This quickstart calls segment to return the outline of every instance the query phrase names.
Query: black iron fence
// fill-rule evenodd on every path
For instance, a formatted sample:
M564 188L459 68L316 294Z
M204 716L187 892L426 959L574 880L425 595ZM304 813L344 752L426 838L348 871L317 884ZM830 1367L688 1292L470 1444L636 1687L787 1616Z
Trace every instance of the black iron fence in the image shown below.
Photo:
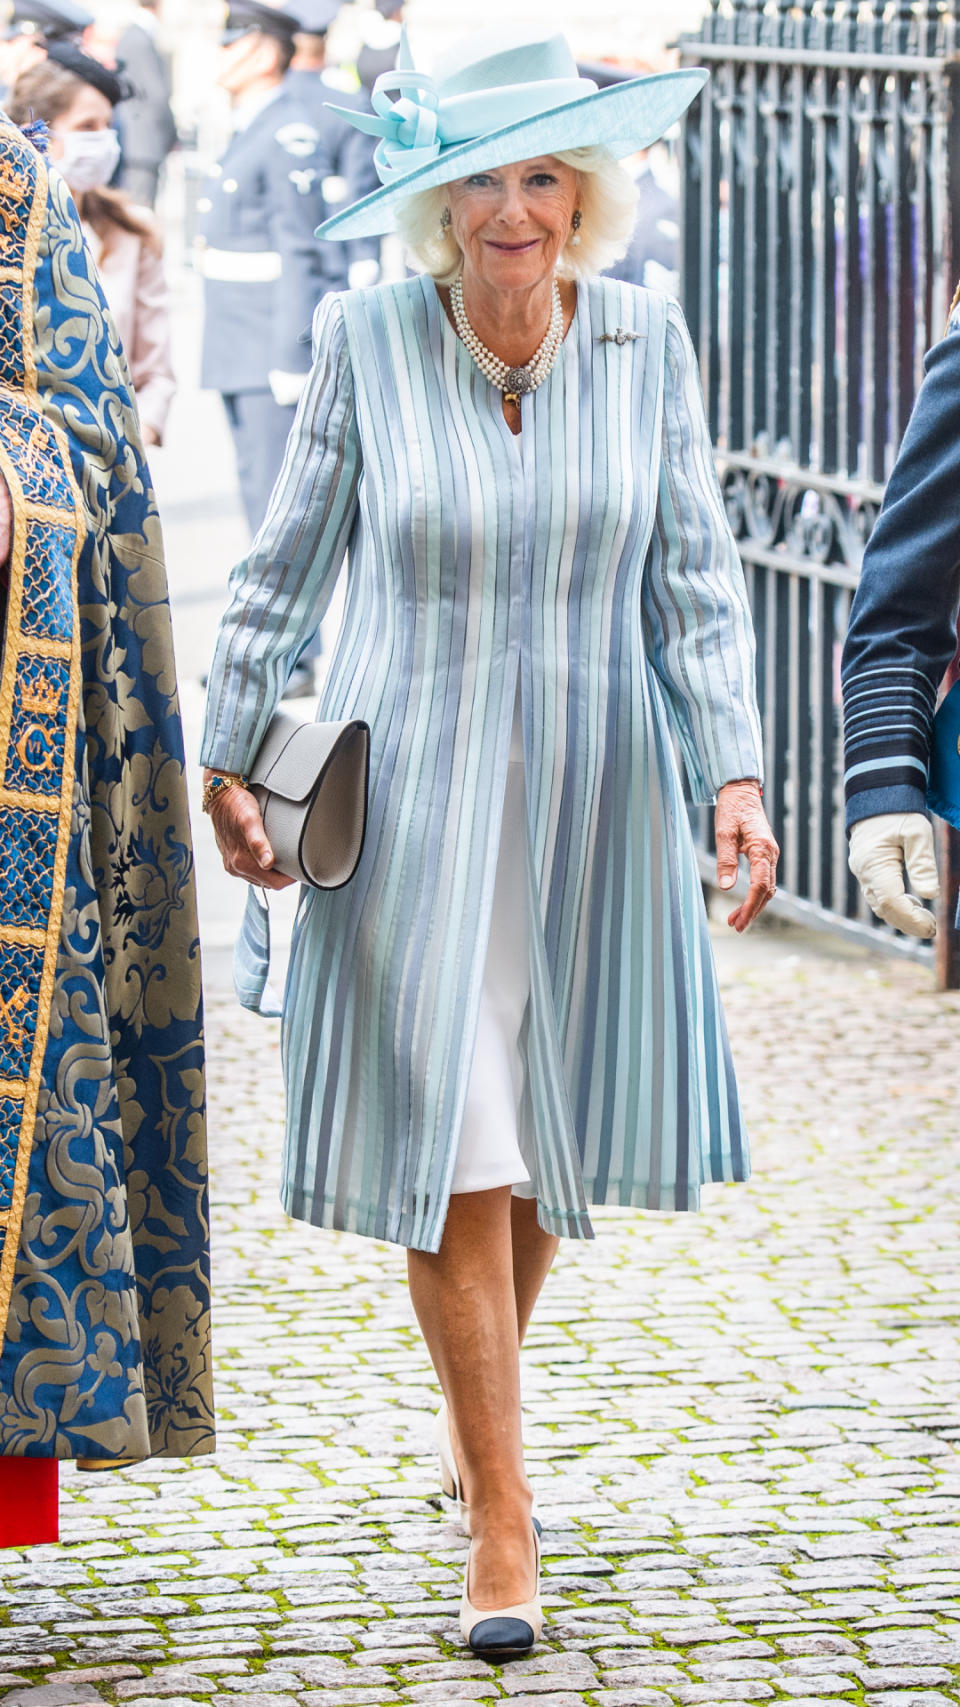
M848 871L843 819L840 654L862 554L922 375L922 354L941 335L960 263L960 67L955 16L931 1L839 5L830 0L795 6L715 0L699 34L681 40L681 63L707 65L712 79L684 125L682 292L702 374L723 491L744 562L758 636L760 701L765 723L768 809L783 850L781 907L853 934L875 933ZM707 819L701 839L705 873L710 870Z

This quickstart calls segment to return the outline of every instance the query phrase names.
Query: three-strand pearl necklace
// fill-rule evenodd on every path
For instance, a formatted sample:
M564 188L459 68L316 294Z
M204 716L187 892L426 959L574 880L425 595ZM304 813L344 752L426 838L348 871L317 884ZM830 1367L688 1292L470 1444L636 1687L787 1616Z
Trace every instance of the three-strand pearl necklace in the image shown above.
M546 335L530 362L524 366L512 367L498 357L483 344L471 325L464 308L462 274L451 285L450 298L457 334L479 369L503 394L506 401L518 404L522 396L537 389L548 376L558 356L564 337L563 308L558 283L554 280L552 298L552 313Z

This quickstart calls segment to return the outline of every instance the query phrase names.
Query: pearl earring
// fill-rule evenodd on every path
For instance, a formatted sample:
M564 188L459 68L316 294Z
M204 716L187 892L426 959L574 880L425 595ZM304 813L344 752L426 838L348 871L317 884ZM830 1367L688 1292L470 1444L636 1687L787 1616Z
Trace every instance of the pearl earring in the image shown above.
M572 227L573 235L571 239L571 246L579 246L581 241L580 235L579 235L583 220L581 209L576 209L573 214L571 223Z
M440 218L440 222L437 233L437 240L441 242L445 240L451 224L451 213L449 208L444 208Z

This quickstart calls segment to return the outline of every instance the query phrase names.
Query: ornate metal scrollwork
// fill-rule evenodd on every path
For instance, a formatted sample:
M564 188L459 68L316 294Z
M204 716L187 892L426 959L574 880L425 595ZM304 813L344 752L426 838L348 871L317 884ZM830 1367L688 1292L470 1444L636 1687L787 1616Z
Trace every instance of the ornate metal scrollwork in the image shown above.
M831 491L825 481L814 486L802 471L785 469L782 476L767 466L751 472L748 466L724 465L721 458L721 485L726 512L732 530L748 557L751 544L782 557L786 572L811 563L841 566L854 574L858 571L864 547L880 507L874 500L842 491Z

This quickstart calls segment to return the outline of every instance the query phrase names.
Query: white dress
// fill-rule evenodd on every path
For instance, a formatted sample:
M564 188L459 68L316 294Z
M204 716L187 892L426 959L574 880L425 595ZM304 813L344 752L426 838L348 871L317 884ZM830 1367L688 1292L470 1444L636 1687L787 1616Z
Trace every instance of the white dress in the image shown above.
M526 903L527 822L521 712L518 692L514 715L490 931L481 997L477 1037L451 1193L464 1194L511 1185L515 1196L535 1198L533 1147L521 1124L525 1068L520 1041L529 1002L529 928Z

